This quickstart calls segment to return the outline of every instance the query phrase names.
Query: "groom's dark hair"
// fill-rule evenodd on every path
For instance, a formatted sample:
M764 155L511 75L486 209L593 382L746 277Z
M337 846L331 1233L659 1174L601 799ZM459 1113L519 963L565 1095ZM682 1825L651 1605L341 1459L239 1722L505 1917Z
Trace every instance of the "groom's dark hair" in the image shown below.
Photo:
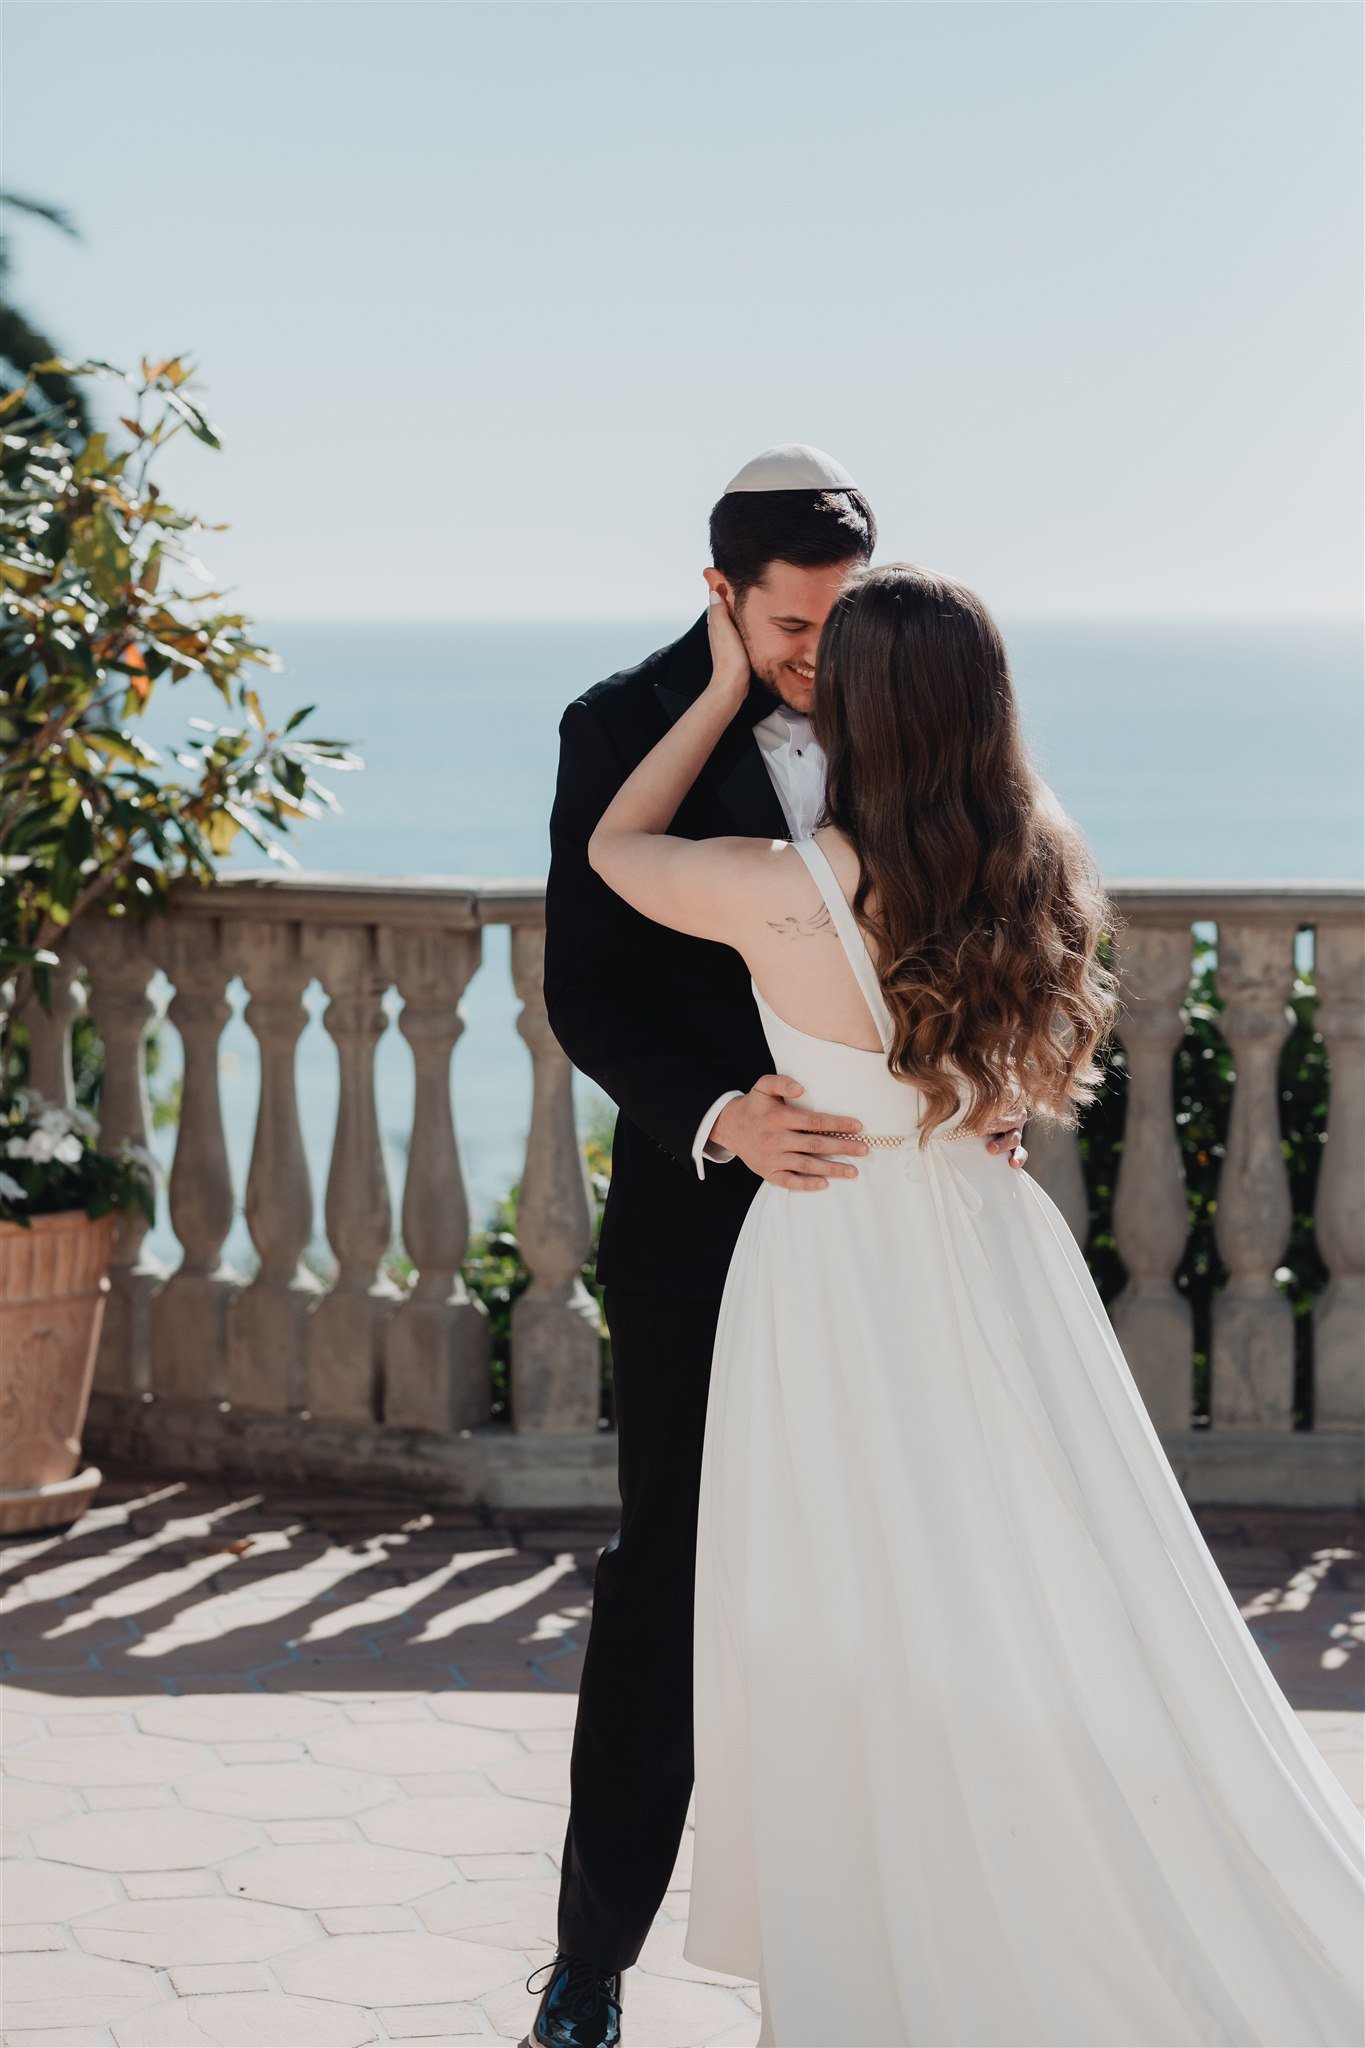
M710 540L713 565L726 576L738 597L760 581L769 563L780 560L798 567L816 567L852 560L869 561L876 543L876 525L869 503L858 490L794 490L727 493L718 500L710 514Z

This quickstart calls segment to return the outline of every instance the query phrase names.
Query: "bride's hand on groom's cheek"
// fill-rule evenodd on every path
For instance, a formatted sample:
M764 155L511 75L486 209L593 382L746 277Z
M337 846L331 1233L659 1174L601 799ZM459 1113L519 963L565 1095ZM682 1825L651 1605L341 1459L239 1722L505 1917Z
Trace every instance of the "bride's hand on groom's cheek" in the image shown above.
M748 1093L726 1104L713 1129L714 1138L737 1156L766 1182L794 1191L818 1191L827 1187L831 1178L856 1178L857 1168L848 1162L851 1157L866 1156L868 1148L855 1137L833 1135L862 1129L856 1118L803 1110L795 1100L804 1092L800 1083L785 1075L761 1076Z
M712 664L711 691L719 692L737 705L747 696L751 671L749 654L734 618L731 601L727 592L711 587L708 605L708 634Z

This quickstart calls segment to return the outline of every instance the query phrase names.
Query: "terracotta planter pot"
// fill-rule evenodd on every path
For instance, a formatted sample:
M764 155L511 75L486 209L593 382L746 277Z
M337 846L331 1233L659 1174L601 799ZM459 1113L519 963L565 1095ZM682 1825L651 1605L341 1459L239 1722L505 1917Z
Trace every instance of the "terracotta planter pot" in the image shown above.
M88 1219L82 1211L36 1217L28 1228L0 1222L0 1533L61 1525L82 1513L100 1484L101 1473L91 1465L80 1470L81 1434L86 1416L103 1313L117 1218Z

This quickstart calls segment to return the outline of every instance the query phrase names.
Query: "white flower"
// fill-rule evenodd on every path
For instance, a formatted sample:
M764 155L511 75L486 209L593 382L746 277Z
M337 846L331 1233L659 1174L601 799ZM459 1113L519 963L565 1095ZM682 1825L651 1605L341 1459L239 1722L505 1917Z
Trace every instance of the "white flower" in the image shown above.
M53 1156L58 1163L69 1166L73 1166L79 1163L83 1157L84 1149L80 1139L71 1132L55 1141Z
M36 1127L55 1136L63 1136L73 1128L73 1120L69 1111L62 1105L54 1103L45 1103L36 1120Z
M0 1171L0 1198L11 1203L26 1200L25 1191L19 1183L6 1173Z
M30 1140L20 1134L8 1139L5 1149L6 1156L23 1159L31 1157Z
M36 1163L49 1163L56 1154L57 1141L51 1133L39 1127L34 1129L27 1141L26 1152L16 1156L26 1156Z

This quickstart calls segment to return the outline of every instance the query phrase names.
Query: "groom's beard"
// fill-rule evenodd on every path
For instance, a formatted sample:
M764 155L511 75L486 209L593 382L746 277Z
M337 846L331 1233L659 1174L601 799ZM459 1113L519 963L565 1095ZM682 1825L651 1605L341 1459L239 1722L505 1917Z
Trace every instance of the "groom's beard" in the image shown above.
M752 667L752 677L766 700L764 709L767 713L781 705L789 709L808 715L813 691L813 679L803 679L786 662L771 662L762 668Z

